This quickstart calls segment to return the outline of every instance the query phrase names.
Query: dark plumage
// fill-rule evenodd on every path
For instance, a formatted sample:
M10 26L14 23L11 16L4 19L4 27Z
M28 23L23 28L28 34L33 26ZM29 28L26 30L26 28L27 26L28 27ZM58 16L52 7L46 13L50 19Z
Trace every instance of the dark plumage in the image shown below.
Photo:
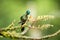
M25 14L20 17L20 21L21 20L19 23L21 24L21 31L23 32L25 28L26 27L22 27L22 25L24 25L28 18L29 13L30 15L30 10L27 10Z

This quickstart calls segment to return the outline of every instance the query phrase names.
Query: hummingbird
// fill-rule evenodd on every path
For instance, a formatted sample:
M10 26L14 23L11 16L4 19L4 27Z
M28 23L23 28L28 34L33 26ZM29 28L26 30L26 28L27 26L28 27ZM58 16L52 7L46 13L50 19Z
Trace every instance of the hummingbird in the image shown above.
M26 23L26 22L28 19L28 15L30 15L30 10L27 10L25 14L20 17L21 22L20 20L19 24L21 24L21 32L23 32L25 28L25 27L22 26Z

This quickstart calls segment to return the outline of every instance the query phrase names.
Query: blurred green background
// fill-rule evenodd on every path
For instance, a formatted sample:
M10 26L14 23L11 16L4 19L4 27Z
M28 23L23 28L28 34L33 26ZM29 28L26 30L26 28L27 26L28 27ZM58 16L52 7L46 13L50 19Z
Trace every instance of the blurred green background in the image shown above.
M49 23L54 25L54 27L50 29L43 31L43 33L48 34L49 34L53 33L60 29L60 0L0 0L0 28L7 27L10 23L11 25L11 23L14 19L18 21L19 21L20 16L24 14L27 9L31 9L31 15L35 17L35 16L42 15L54 15L55 17L55 19L51 21L49 21ZM60 35L57 36L52 38L46 39L49 40L60 40ZM11 40L13 39L5 38L0 38L0 40Z

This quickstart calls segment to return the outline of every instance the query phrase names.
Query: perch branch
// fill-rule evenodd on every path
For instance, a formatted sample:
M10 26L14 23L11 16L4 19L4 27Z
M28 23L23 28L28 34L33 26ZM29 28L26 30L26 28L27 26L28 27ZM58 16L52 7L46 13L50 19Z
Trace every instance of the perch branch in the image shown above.
M60 34L60 30L59 30L53 34L44 36L42 37L35 38L26 36L20 36L22 35L17 36L15 35L11 35L11 33L8 33L9 36L10 34L10 38L20 39L20 38L24 39L28 39L37 40L47 39L58 35ZM4 34L0 34L4 37L6 36Z
M41 37L36 38L24 36L20 36L18 37L14 36L15 38L19 38L20 40L20 38L27 39L33 39L38 40L47 39L55 36L59 34L60 34L60 30L59 29L56 33L49 35L48 35Z
M41 37L36 38L24 36L22 36L20 35L23 34L29 30L26 30L23 32L19 34L19 33L17 34L21 36L18 36L16 36L17 33L14 34L16 35L13 34L9 32L5 32L5 31L10 30L18 29L20 27L11 27L11 28L9 27L13 25L12 24L8 27L10 28L5 29L1 29L0 31L0 35L4 37L6 37L6 35L4 34L8 33L6 34L10 36L7 37L14 38L21 39L19 38L28 39L37 39L38 40L45 39L56 36L57 35L60 33L60 31L59 29L56 33L49 35L48 35ZM2 30L3 30L3 31L2 32Z

